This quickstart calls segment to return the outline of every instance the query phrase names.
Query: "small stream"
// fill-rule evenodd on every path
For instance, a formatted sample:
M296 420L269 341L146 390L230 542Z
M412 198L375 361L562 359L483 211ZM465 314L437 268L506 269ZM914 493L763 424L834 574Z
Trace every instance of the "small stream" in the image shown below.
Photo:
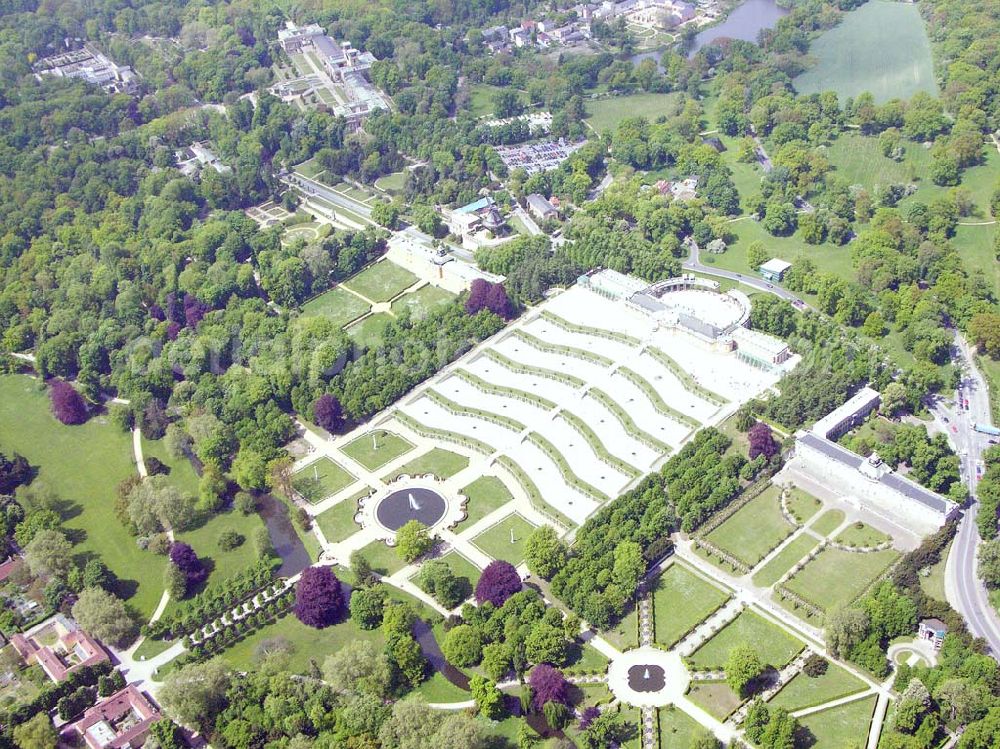
M452 684L465 691L469 691L469 678L466 674L449 663L444 656L437 642L431 627L421 619L417 619L413 629L413 634L425 657L435 671L439 672Z
M278 499L269 494L261 494L258 498L260 515L268 529L271 542L282 563L277 573L281 577L290 577L302 571L312 564L307 550L293 527L287 506Z

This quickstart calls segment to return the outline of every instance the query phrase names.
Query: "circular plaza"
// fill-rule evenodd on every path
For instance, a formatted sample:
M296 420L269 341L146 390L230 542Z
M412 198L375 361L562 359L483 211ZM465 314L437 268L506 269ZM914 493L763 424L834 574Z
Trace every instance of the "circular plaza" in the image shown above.
M639 707L662 707L675 702L686 693L690 678L679 653L669 652L650 646L643 646L625 652L610 663L608 671L608 685L615 697L624 702Z
M372 528L376 537L394 546L396 532L407 523L415 520L429 529L452 526L464 519L466 498L445 489L444 483L431 476L411 476L403 474L393 481L383 489L359 500L359 508L355 520L364 528Z

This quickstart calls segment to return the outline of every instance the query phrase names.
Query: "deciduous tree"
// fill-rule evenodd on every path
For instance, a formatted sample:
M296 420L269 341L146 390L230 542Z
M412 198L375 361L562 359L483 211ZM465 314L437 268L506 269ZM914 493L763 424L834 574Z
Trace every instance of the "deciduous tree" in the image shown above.
M345 606L341 584L329 566L313 566L304 570L296 588L296 598L294 609L296 616L302 623L315 628L324 628L335 623L343 616Z

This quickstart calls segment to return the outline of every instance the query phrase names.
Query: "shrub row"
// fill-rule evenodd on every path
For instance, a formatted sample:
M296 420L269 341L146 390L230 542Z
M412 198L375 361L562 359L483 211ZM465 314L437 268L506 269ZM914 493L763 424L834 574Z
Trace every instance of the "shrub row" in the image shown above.
M207 659L255 633L264 627L273 623L290 612L295 600L295 589L289 588L284 594L268 602L253 613L221 629L203 640L195 641L189 636L183 641L189 652L183 657L185 663L195 662Z
M221 583L200 593L175 611L146 627L147 635L156 638L167 636L175 638L188 634L206 622L211 621L231 610L239 604L253 597L273 581L273 576L278 560L271 558L259 560L253 565Z
M547 503L543 498L537 486L524 469L506 454L497 458L496 463L504 468L513 475L516 481L521 485L534 509L544 515L556 525L566 528L573 528L577 524Z

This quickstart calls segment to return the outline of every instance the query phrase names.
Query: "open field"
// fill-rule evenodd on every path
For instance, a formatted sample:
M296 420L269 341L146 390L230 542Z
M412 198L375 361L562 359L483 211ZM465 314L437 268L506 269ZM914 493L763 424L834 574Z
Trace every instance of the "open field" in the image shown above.
M459 492L467 497L466 512L468 518L457 525L471 525L512 500L512 495L505 485L498 478L491 476L481 476Z
M917 5L874 0L846 14L841 24L825 33L812 43L809 53L818 63L794 79L794 85L799 92L807 94L835 90L843 101L866 91L871 92L878 103L894 98L909 99L916 91L937 92L930 45Z
M827 547L807 564L786 583L787 589L826 611L831 611L850 603L863 593L871 583L899 557L899 553L893 549L869 553L849 552Z
M857 745L860 737L867 736L875 707L876 697L872 696L800 718L800 723L805 731L805 737L801 744L797 741L796 746L819 749Z
M332 507L317 515L314 519L328 542L333 543L341 542L360 529L354 520L358 510L357 497L349 497L338 502ZM367 488L358 494L362 496L367 495Z
M330 320L334 325L342 327L368 313L371 308L369 304L354 294L341 287L337 287L315 297L303 305L302 316L307 317L324 317Z
M474 545L486 554L495 559L508 561L515 566L524 560L524 545L528 536L536 527L519 514L514 513L477 536L472 541Z
M382 342L385 330L394 319L390 314L380 312L368 316L346 328L347 335L359 346L363 348L372 348L377 346Z
M890 536L859 521L850 525L843 530L834 540L845 545L855 547L873 547L891 540Z
M657 581L653 593L655 632L655 642L664 647L671 647L697 625L727 601L729 594L713 585L683 565L676 563L666 569Z
M319 630L304 625L290 612L274 623L264 627L242 641L223 651L222 658L238 669L245 670L256 668L260 661L256 651L262 641L277 638L283 638L292 648L288 666L290 671L307 674L311 660L321 667L326 657L358 641L369 641L378 652L384 647L384 640L380 629L368 631L360 629L349 617L339 624Z
M671 706L658 710L658 725L660 740L660 749L688 749L691 745L691 737L700 725L683 711Z
M207 580L207 585L215 585L251 566L259 560L253 539L258 530L266 527L259 514L243 515L231 508L211 515L202 525L177 535L178 540L186 542L192 546L211 572ZM227 551L220 548L218 541L221 534L226 531L233 531L244 538L244 542L235 548Z
M413 319L420 319L426 316L435 309L449 304L456 298L455 294L434 285L428 284L419 289L398 299L392 303L391 308L394 314L399 315L407 310Z
M740 706L742 701L724 681L696 681L691 684L688 696L694 704L698 705L720 721L724 720Z
M382 176L375 181L375 187L385 191L393 193L402 191L404 186L405 176L404 172L396 172Z
M448 479L469 465L469 459L462 455L440 448L434 448L405 464L386 478L390 480L404 474L415 476L431 474L440 479Z
M414 446L407 440L397 434L383 430L374 430L358 437L340 449L343 453L369 470L374 471L395 459L413 450Z
M844 511L837 509L827 511L821 515L809 527L818 534L826 536L831 533L844 522L845 518Z
M63 426L51 415L47 395L38 380L20 375L0 375L0 451L22 453L39 472L34 484L46 485L66 503L63 513L66 528L75 542L73 551L80 562L99 556L119 578L118 592L146 618L154 611L162 590L162 558L141 550L114 515L115 488L119 482L135 473L130 435L118 431L102 416L95 416L81 426Z
M962 259L966 269L989 282L994 294L1000 295L1000 263L996 262L994 255L993 244L997 229L997 224L980 226L958 226L955 235L951 240Z
M355 481L355 477L348 472L338 464L324 456L304 466L294 474L292 481L295 490L311 503L315 504L345 488Z
M730 650L739 644L748 643L754 646L763 661L767 664L776 668L780 668L790 662L804 647L803 643L792 636L779 626L772 623L750 609L744 609L737 617L691 655L690 660L695 667L715 669L724 666Z
M669 114L678 98L675 94L644 93L598 99L586 102L585 106L587 114L586 122L600 135L609 130L614 130L623 119L642 116L652 123L659 116Z
M784 686L769 702L771 706L784 708L790 712L816 706L834 700L863 691L868 688L865 683L841 667L830 663L825 673L818 677L811 677L801 672Z
M408 288L417 282L418 278L411 272L387 260L382 260L371 265L344 282L345 286L374 302L388 302Z
M706 536L707 540L725 550L752 567L793 532L793 528L783 517L780 507L780 487L772 485L761 494L752 500Z
M376 540L362 548L361 552L374 571L384 576L393 574L403 568L405 564L394 547L390 547L382 541Z
M753 584L763 586L769 586L775 583L802 558L818 545L818 541L810 535L803 534L793 540L753 575Z

